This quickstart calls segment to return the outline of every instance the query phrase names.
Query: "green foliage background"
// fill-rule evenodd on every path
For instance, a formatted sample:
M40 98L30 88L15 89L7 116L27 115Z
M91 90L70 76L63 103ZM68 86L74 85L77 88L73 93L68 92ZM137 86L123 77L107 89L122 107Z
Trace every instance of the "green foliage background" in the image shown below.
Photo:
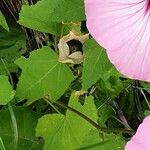
M150 84L125 78L124 76L120 74L110 62L105 51L92 37L83 44L83 53L84 59L82 64L77 65L63 64L58 61L59 54L57 45L60 39L73 30L77 32L81 35L88 33L86 26L86 21L84 9L84 0L31 0L23 0L19 3L14 0L2 0L0 4L0 150L92 150L123 150L125 144L133 134L138 126L145 116L149 115L150 104L149 103Z

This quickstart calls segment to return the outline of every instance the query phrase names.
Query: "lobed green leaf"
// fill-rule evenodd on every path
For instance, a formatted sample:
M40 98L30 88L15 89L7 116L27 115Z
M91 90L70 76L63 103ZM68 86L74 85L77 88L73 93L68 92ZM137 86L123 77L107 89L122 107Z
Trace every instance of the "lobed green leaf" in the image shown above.
M65 92L74 78L72 73L68 66L59 62L58 63L58 58L56 53L51 49L48 47L43 47L43 48L36 50L31 53L29 58L27 59L23 57L20 58L15 62L22 70L21 76L20 76L16 91L16 99L17 97L19 101L20 100L28 99L30 103L43 97L48 96L50 100L55 101Z

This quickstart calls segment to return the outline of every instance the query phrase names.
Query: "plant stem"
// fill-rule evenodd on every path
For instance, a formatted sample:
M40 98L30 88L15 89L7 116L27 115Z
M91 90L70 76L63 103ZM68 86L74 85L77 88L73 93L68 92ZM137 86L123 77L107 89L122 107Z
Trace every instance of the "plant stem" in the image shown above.
M146 102L149 109L150 109L150 104L143 90L144 89L140 89L140 91L142 94Z
M61 113L49 100L45 99L44 100L55 110L58 114L62 114Z
M18 140L18 130L16 118L12 107L10 103L9 102L8 107L10 113L12 124L14 135L14 144L15 150L17 150Z
M135 99L134 97L136 105L139 116L140 120L143 120L144 117L141 105L139 97L140 97L139 94L139 92L137 88L134 88L135 95L134 93L134 95ZM134 85L136 86L134 87L138 87L138 81L135 81Z
M14 144L15 150L17 150L18 140L18 128L16 118L12 107L10 103L8 103L8 107L10 114L13 128L14 136ZM2 64L3 64L6 71L10 79L11 84L14 89L14 85L12 77L8 69L4 60L2 58L1 60Z
M6 149L2 140L1 135L0 137L0 150L6 150Z
M119 118L121 123L124 125L125 129L129 130L133 130L132 129L129 125L127 120L124 115L122 111L119 107L119 106L116 101L112 101L112 103L117 112L117 114Z
M102 132L103 131L110 132L114 132L119 133L117 132L132 134L130 135L134 134L134 131L133 130L119 129L115 129L105 128L100 126L95 122L82 113L71 107L67 106L64 104L60 102L55 102L55 104L67 109L75 113L80 116L80 117L84 119L97 129Z

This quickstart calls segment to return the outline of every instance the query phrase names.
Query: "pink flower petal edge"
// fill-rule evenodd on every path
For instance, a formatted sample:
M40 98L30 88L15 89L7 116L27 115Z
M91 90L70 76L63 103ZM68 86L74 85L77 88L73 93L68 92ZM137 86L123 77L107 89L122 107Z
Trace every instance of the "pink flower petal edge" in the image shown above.
M144 123L140 124L139 128L138 128L136 133L126 145L125 148L125 150L150 150L150 116L148 117L146 117L143 122Z
M87 21L87 26L91 34L101 46L105 48L107 52L108 56L110 60L121 73L130 78L139 80L150 81L150 6L150 0L85 0L85 9Z

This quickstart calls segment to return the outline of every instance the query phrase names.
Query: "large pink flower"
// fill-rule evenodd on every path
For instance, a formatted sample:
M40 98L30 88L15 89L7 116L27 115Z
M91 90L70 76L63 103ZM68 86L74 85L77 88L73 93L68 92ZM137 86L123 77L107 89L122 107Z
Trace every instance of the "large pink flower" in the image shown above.
M111 61L116 67L119 71L128 77L139 80L150 81L150 0L85 0L85 6L87 21L87 26L89 31L99 44L105 48L109 57Z
M125 150L150 150L150 116L146 118L145 118L143 122L139 127L136 133L132 138L126 145Z

